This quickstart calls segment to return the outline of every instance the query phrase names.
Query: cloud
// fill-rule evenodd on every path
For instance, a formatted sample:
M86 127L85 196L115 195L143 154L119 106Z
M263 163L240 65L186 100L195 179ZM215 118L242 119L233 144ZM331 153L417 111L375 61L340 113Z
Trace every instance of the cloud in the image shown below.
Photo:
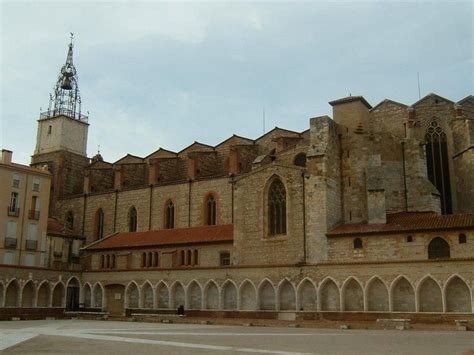
M290 2L175 3L155 2L50 2L1 2L1 146L15 150L15 161L27 163L34 149L38 111L47 107L48 97L66 55L69 31L75 33L75 63L78 71L84 111L90 111L89 156L95 153L99 144L105 160L114 161L128 153L145 156L160 146L177 151L196 140L215 145L234 133L255 138L262 134L262 112L265 107L267 130L274 125L300 131L307 129L309 117L331 113L328 101L351 94L362 94L374 105L386 97L410 104L418 99L416 78L419 71L423 95L433 91L457 101L472 92L472 8L470 3L370 2Z

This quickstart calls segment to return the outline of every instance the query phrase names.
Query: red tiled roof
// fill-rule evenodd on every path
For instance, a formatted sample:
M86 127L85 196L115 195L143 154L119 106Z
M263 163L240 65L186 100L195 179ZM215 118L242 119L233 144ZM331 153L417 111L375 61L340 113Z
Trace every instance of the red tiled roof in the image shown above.
M407 212L387 215L387 224L370 224L366 223L354 224L347 224L339 226L328 232L326 236L339 236L359 234L370 234L391 233L411 231L424 231L435 230L458 229L474 229L474 214L439 215L432 212Z
M89 250L96 250L122 248L147 247L186 244L222 242L233 242L233 225L227 225L203 226L178 229L168 229L139 232L122 232L114 234L104 239L91 244L84 249Z

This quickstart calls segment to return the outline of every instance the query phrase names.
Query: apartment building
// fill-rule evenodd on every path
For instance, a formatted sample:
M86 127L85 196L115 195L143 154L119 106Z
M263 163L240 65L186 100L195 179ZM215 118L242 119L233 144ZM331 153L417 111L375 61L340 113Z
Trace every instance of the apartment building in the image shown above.
M12 152L3 148L0 163L0 264L29 266L40 267L45 265L46 236L48 220L49 199L51 182L51 175L46 168L40 169L12 162Z

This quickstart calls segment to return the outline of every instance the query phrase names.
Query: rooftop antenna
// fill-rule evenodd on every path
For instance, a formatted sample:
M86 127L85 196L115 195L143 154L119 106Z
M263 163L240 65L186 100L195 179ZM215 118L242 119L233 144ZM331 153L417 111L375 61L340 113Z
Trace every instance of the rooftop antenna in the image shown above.
M265 134L266 127L265 126L265 107L263 107L263 134Z
M98 154L100 154L100 144L98 144Z
M421 95L420 84L420 79L419 72L417 72L417 76L418 88L419 99L421 99Z

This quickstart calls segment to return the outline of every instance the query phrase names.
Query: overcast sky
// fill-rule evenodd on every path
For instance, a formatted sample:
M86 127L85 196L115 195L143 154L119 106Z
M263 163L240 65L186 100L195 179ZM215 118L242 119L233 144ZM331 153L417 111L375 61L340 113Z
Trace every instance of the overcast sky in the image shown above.
M14 150L14 161L28 164L35 145L37 120L41 108L45 110L59 71L65 61L70 31L75 33L74 62L79 75L83 112L90 110L88 156L95 155L99 144L104 159L113 162L128 153L144 157L160 147L178 151L195 141L215 145L235 133L254 139L263 133L262 116L265 109L267 131L275 126L300 131L309 128L309 118L332 113L328 101L350 95L362 95L374 106L386 97L410 105L418 100L417 72L419 72L422 96L434 92L455 101L473 93L473 2L267 2L199 3L66 1L62 2L1 1L1 70L0 147Z

